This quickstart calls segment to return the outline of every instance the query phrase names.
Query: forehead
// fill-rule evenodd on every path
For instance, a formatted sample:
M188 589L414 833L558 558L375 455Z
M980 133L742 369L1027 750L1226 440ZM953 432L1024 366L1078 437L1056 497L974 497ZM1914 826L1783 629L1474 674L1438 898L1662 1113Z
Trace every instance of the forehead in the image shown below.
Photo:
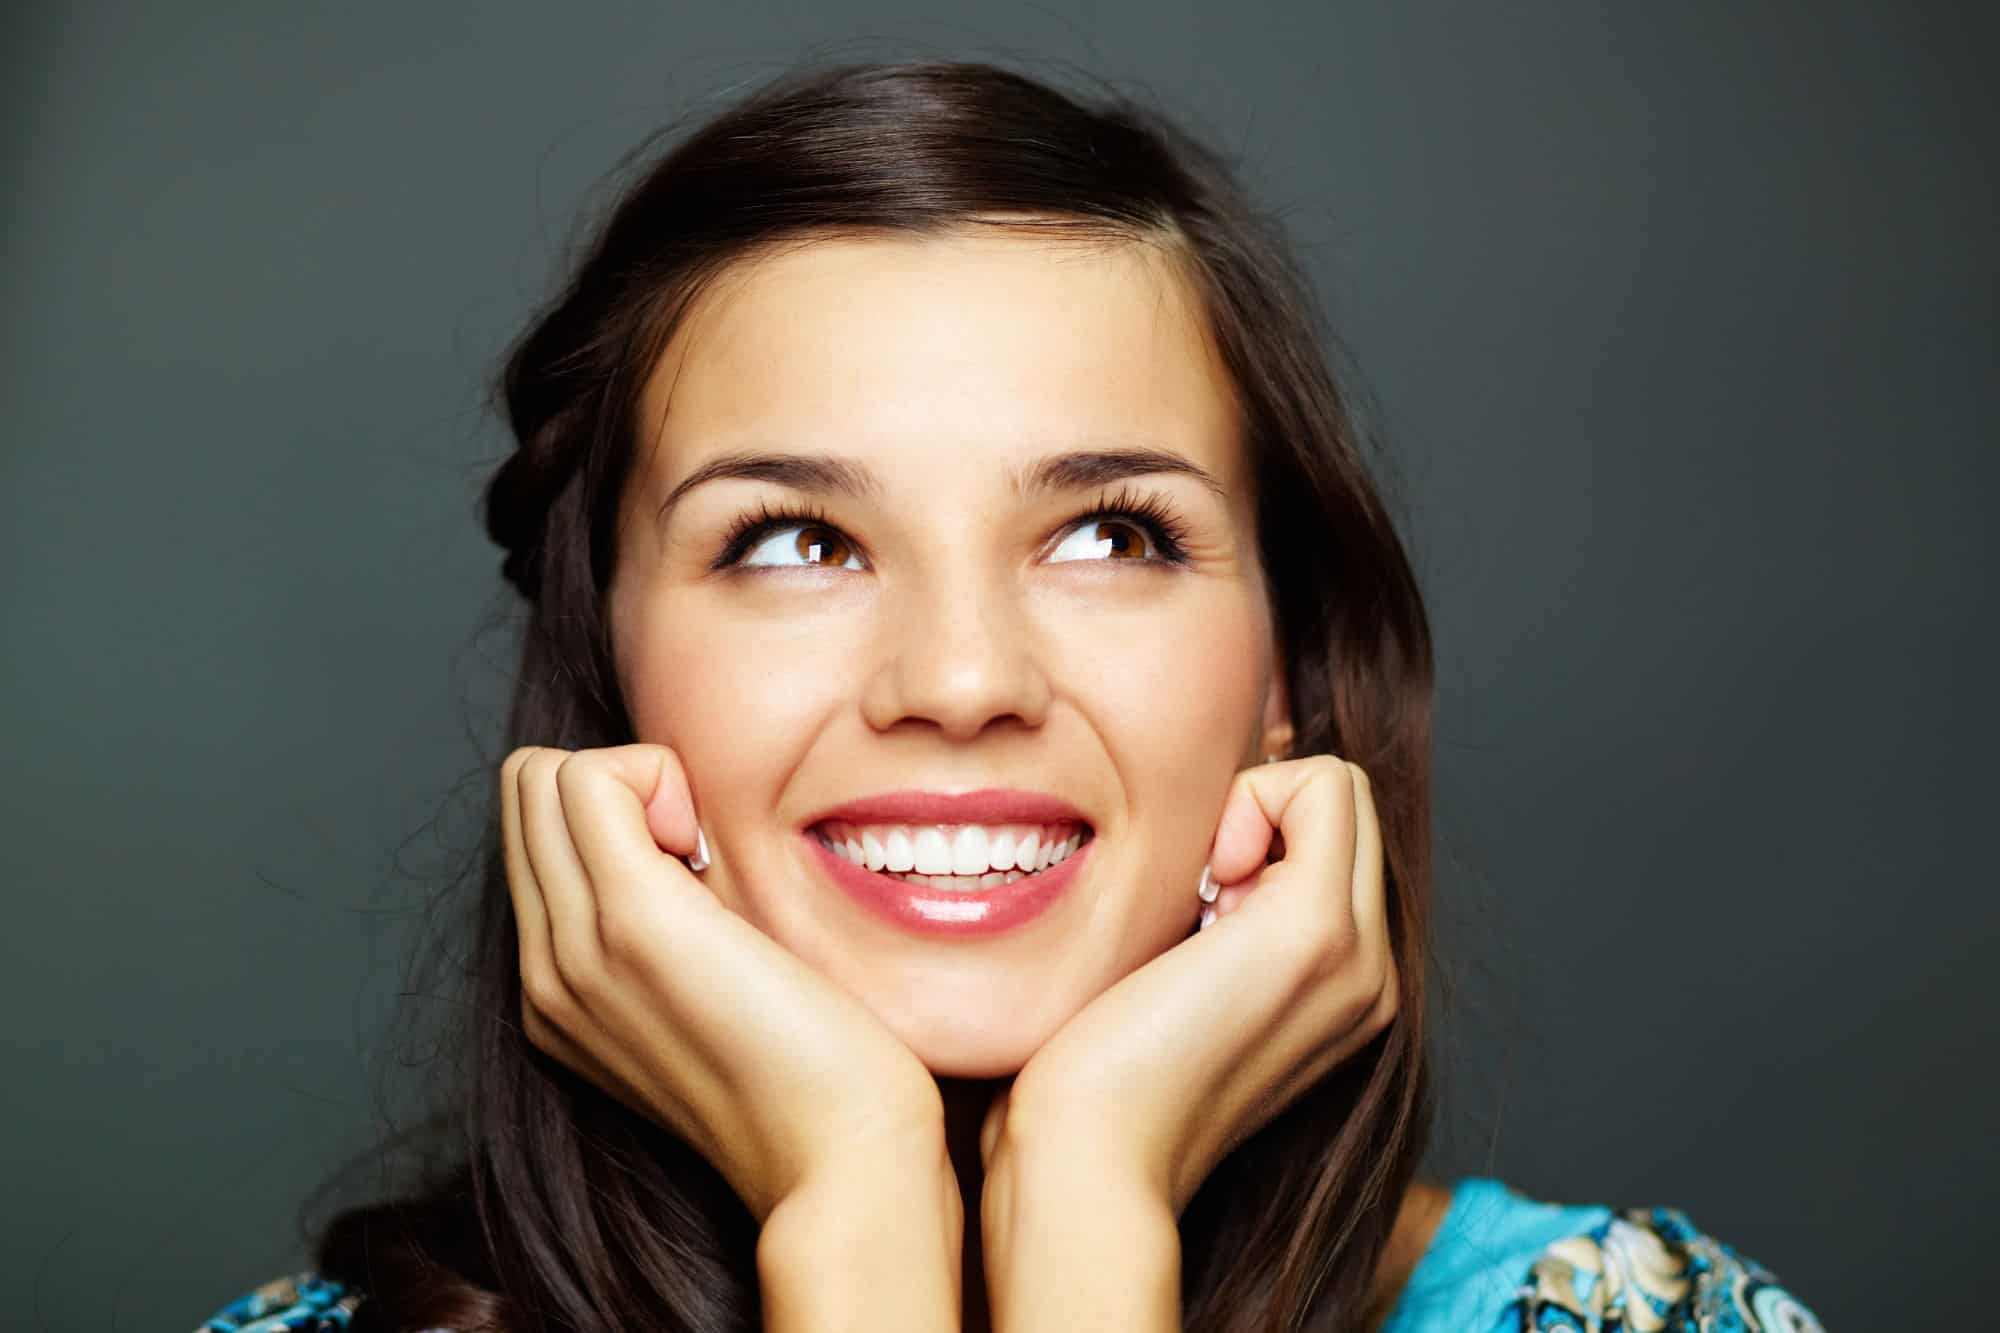
M1138 440L1184 453L1229 482L1238 469L1232 389L1191 292L1157 251L1141 245L1093 245L1012 234L956 234L938 238L839 238L793 247L740 262L720 277L689 312L644 386L640 417L656 448L654 475L678 476L716 454L751 445L831 452L918 467L945 462L961 467L985 454L1004 465L1093 441Z

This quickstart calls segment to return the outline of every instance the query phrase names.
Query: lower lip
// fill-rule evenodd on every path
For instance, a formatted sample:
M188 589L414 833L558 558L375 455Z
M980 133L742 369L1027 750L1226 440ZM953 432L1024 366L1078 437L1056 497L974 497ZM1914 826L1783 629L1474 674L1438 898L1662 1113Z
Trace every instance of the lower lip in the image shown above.
M866 909L902 929L919 934L956 937L992 935L1016 928L1047 910L1077 877L1079 865L1094 844L1094 837L1083 842L1075 852L1053 867L1015 881L979 890L956 891L935 889L869 870L826 848L811 830L803 834L809 851L833 881Z

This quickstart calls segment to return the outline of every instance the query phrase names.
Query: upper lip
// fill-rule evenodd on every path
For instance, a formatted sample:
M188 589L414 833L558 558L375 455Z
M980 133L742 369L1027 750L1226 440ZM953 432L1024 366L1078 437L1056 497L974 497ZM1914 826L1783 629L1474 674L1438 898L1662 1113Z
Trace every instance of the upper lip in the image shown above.
M1089 826L1089 821L1075 805L1049 794L1021 789L986 788L959 793L917 790L892 791L853 800L820 811L806 821L808 827L824 822L938 824L1058 824L1072 822Z

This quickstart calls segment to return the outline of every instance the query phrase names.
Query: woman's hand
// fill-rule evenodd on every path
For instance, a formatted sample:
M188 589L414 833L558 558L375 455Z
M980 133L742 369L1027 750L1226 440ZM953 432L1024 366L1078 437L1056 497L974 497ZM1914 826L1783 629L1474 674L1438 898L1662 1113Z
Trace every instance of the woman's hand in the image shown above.
M1220 891L1217 921L1120 980L1062 1026L1030 1059L988 1115L981 1143L989 1181L1033 1155L1053 1159L1052 1172L1087 1176L1086 1187L1122 1199L1158 1202L1176 1219L1209 1171L1226 1153L1380 1033L1397 1013L1397 975L1386 926L1382 840L1367 777L1357 765L1322 755L1246 769L1237 775L1224 803L1210 862ZM1282 837L1282 859L1266 864L1275 830ZM1199 905L1190 883L1187 905Z
M694 1146L727 1180L762 1225L780 1202L830 1177L882 1170L893 1156L926 1155L911 1166L948 1175L939 1088L919 1059L855 999L816 973L728 907L679 858L696 850L696 820L681 763L665 745L636 744L574 752L532 745L511 752L500 771L506 866L519 934L523 1027L531 1043Z

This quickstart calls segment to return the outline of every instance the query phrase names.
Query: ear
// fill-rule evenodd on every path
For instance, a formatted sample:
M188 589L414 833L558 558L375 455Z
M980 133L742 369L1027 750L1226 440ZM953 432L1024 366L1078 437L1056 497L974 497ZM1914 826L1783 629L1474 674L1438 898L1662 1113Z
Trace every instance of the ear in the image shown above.
M1272 754L1280 759L1290 758L1295 736L1291 719L1286 679L1281 660L1275 657L1270 685L1267 690L1263 715L1259 759Z

